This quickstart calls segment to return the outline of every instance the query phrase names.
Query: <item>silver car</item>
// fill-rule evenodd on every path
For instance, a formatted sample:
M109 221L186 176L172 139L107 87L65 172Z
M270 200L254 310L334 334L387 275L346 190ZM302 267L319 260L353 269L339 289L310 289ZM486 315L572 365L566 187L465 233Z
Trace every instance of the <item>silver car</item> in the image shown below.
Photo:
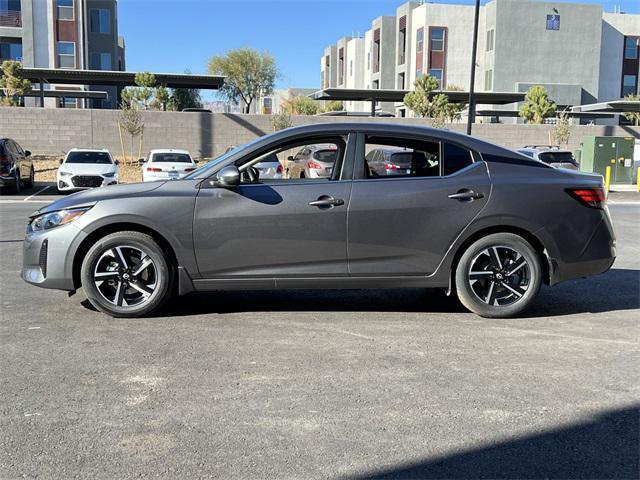
M469 310L486 317L516 316L533 303L541 286L607 272L615 259L616 245L601 176L553 168L496 145L454 132L416 126L357 123L329 123L292 128L261 137L206 164L181 180L122 185L85 191L51 203L31 215L24 240L22 278L35 286L72 291L82 287L89 301L102 312L119 317L138 317L156 312L174 291L181 296L193 291L316 288L343 289L374 288L440 288L455 294ZM331 174L324 179L262 178L253 166L272 154L280 157L290 151L328 143L337 146ZM373 145L412 150L411 165L402 175L372 176L365 154Z
M336 159L337 153L337 146L334 144L316 144L306 146L299 151L291 160L300 171L300 178L328 178L331 176Z
M558 147L552 146L528 146L517 150L518 152L556 168L562 168L572 170L579 170L579 166L571 152L567 150L563 150Z

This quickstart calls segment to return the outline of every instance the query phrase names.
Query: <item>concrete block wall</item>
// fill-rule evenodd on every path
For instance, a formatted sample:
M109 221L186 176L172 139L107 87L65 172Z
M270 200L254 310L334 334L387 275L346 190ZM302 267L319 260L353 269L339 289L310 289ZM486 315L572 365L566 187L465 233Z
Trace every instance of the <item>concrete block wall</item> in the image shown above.
M108 148L116 157L121 157L121 147L117 125L119 112L114 110L93 110L25 108L0 107L0 137L11 137L36 155L62 155L72 147ZM222 154L228 147L246 143L259 136L273 132L270 115L213 114L205 113L155 112L143 112L144 130L143 157L152 148L185 148L198 158L210 158ZM476 124L473 128L473 136L512 148L533 144L548 144L552 126L515 124ZM578 148L584 136L595 135L628 136L640 138L640 127L598 126L576 126L572 127L569 149L574 150ZM364 122L401 123L415 125L427 125L426 120L414 118L387 118L294 116L291 122L296 125L332 122ZM464 133L466 128L465 124L451 124L446 127ZM125 134L125 146L128 155L130 144ZM138 140L136 139L134 155L138 153Z

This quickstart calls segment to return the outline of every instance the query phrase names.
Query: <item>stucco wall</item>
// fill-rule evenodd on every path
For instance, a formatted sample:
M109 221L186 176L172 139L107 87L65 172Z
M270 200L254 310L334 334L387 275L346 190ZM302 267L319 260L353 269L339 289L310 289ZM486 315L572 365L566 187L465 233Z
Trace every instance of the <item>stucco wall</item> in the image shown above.
M2 107L0 111L0 136L13 138L35 154L62 155L72 147L108 148L114 155L120 156L121 149L117 125L118 112L111 110L86 110L26 108L12 108ZM144 112L144 153L153 148L184 148L190 150L195 157L211 157L223 153L227 147L245 143L260 135L272 132L271 117L266 115L251 115L163 112ZM550 125L475 124L473 130L474 136L513 148L531 144L548 144ZM582 138L588 135L608 135L640 137L640 127L590 126L573 126L569 148L574 149L578 147ZM297 116L292 118L294 125L329 122L365 122L370 121L425 125L425 120L413 118L372 118L322 117ZM465 124L452 124L447 127L460 132L465 132Z

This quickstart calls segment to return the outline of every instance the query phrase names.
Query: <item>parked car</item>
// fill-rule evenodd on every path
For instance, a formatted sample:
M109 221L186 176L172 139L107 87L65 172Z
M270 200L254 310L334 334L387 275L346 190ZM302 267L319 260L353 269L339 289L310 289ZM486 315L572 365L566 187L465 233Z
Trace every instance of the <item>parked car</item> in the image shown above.
M517 150L518 152L536 160L541 161L555 168L563 168L573 170L579 170L579 166L571 152L567 150L563 150L555 146L527 146Z
M380 176L402 176L411 174L411 169L416 167L417 163L416 155L420 156L421 164L424 168L433 168L437 170L439 166L437 159L437 153L433 152L426 156L423 151L417 153L412 150L397 148L373 148L366 156L367 164L369 168L369 173L371 177ZM432 158L432 164L429 164L429 158Z
M182 178L197 168L196 163L187 150L167 149L155 149L150 151L146 163L142 158L142 174L143 182L163 180L172 180Z
M119 172L118 161L114 161L110 153L107 149L88 149L72 148L60 162L56 177L57 189L61 192L79 191L103 186L114 185L118 183Z
M235 289L356 288L441 288L456 295L469 310L486 317L516 316L532 304L541 286L601 273L611 268L617 249L601 176L550 167L508 149L458 133L418 126L359 123L329 123L290 128L259 138L204 165L182 180L133 184L78 193L43 207L31 216L24 241L22 279L37 286L72 291L82 287L89 301L99 310L115 317L135 317L154 313L175 291L182 295L195 291ZM320 144L334 144L336 149L332 174L326 179L260 179L252 167L266 156ZM413 150L411 171L403 175L371 177L364 153L372 144ZM424 164L424 158L437 163L437 169Z
M300 149L294 157L290 157L289 161L293 162L300 170L300 178L328 178L331 176L336 158L337 150L335 144L312 144Z
M14 193L18 193L23 186L30 187L34 185L35 169L31 156L31 152L23 149L16 141L8 138L0 138L0 188L10 188Z
M260 179L275 179L282 178L283 174L283 167L276 154L271 153L267 155L261 160L253 165L253 167ZM226 149L225 154L237 148L236 146L230 146Z

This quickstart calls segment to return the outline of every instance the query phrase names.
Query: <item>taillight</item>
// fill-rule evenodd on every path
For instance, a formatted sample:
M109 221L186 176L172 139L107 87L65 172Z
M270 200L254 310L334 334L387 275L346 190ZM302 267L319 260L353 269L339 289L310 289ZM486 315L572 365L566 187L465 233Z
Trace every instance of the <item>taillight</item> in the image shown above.
M311 169L321 170L323 167L317 163L312 161L309 161L307 164L308 168Z
M606 195L604 189L600 187L596 188L578 188L566 189L567 193L588 207L597 208L603 208L606 199Z
M278 164L278 166L276 168L276 173L281 174L283 173L283 168L282 164Z
M162 172L162 170L161 168L153 167L147 167L146 170L148 172Z
M385 167L384 165L385 170L392 170L399 169L400 167L400 166L395 164L389 163L385 163Z

